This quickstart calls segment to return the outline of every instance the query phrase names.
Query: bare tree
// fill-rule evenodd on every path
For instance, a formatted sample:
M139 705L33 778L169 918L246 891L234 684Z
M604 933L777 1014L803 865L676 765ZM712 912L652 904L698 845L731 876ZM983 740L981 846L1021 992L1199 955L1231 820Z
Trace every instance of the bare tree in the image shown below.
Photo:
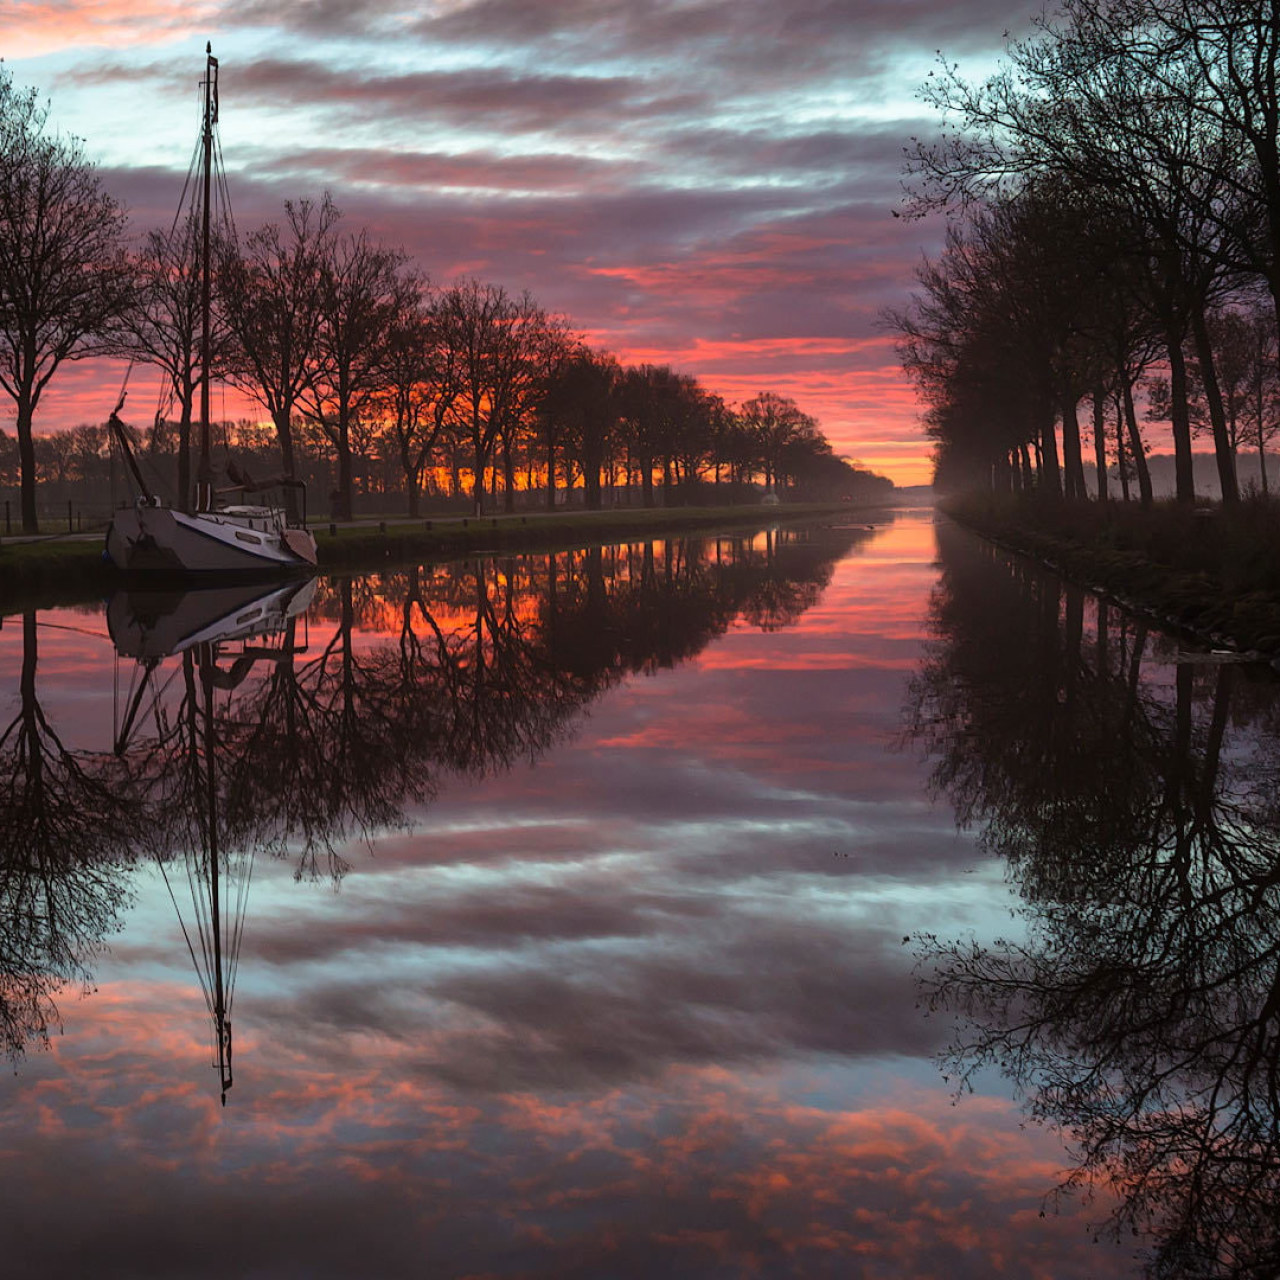
M802 412L794 401L772 392L763 392L742 405L740 415L755 438L757 450L763 466L766 485L770 490L783 473L786 449L796 441L816 432L816 425L813 419Z
M555 462L557 449L577 466L583 478L585 507L591 511L601 508L601 472L618 423L620 408L618 393L621 370L615 358L581 346L574 351L550 380L540 412L548 472L547 509L553 509L555 500Z
M202 298L200 267L201 241L198 220L190 216L167 230L151 230L136 260L136 291L123 315L116 346L123 354L161 369L178 409L177 490L179 505L189 510L191 498L191 428L200 377L199 341L201 332ZM225 318L230 309L219 307L212 336L213 374L225 363L228 335ZM226 249L218 255L225 261Z
M307 200L285 203L286 224L268 223L248 237L242 250L223 254L219 290L227 323L233 338L229 367L230 380L257 400L271 415L279 441L284 474L296 475L293 423L295 407L312 371L321 325L321 266L333 240L333 228L340 215L326 193L318 206Z
M383 364L393 323L417 285L401 272L406 259L401 252L374 244L363 231L329 241L319 263L319 318L314 357L307 369L300 399L304 414L320 426L335 448L337 465L337 514L346 520L352 517L352 436L354 419L366 409L383 384Z
M383 364L383 387L379 395L405 478L408 495L408 515L417 517L423 473L437 444L449 424L460 393L459 354L442 336L442 328L434 305L426 306L423 286L409 280L402 302L389 331Z
M76 140L47 136L48 107L32 91L18 92L8 74L0 70L0 386L14 400L21 476L21 514L24 533L38 532L33 420L43 392L62 362L94 353L105 330L130 296L131 278L121 240L126 215L121 205L104 191L99 178Z
M475 514L482 515L485 478L497 441L503 440L511 500L512 452L516 427L530 418L547 364L541 346L545 341L549 321L527 293L514 299L504 289L472 279L453 285L442 297L437 311L443 330L441 338L457 351L461 384L459 408L469 440L473 474L472 489Z

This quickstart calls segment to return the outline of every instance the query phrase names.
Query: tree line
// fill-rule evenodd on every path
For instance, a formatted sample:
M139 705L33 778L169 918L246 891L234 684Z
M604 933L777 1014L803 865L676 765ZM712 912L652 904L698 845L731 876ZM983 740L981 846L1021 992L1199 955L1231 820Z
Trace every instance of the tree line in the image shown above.
M1193 443L1197 433L1211 441L1222 503L1239 501L1238 453L1257 451L1262 492L1269 491L1265 452L1280 428L1280 75L1280 4L1273 0L1064 0L1038 20L1030 38L1008 44L1005 64L988 79L972 84L946 61L930 77L923 97L944 114L939 140L913 140L908 150L909 215L945 208L950 216L944 249L918 269L919 290L908 307L891 315L904 367L924 396L926 429L936 445L936 481L946 487L1035 488L1044 494L1086 497L1085 450L1091 439L1098 500L1109 500L1108 467L1118 475L1122 496L1152 502L1147 424L1167 421L1172 435L1178 501L1194 502Z
M826 497L887 491L889 483L837 456L815 420L788 397L766 391L736 407L670 366L628 365L586 343L565 318L548 312L530 295L470 278L437 286L402 252L345 223L329 197L285 202L283 216L239 237L224 217L207 244L191 212L128 248L126 209L105 190L79 142L50 134L47 104L0 71L0 386L14 402L16 440L0 434L0 482L18 481L23 531L37 531L37 481L85 482L107 469L107 433L91 423L57 444L34 435L35 416L44 392L61 365L87 357L110 356L157 369L164 393L152 423L134 429L139 450L166 479L165 487L178 505L188 504L198 460L193 435L201 386L202 261L210 266L212 321L210 374L256 402L269 422L266 440L249 425L238 430L244 456L228 468L234 484L250 459L271 453L270 467L291 478L324 478L334 518L350 518L358 490L403 493L409 515L418 515L424 489L463 495L478 515L488 502L513 511L520 491L540 489L549 508L579 488L588 509L636 489L645 505L694 499L708 483Z

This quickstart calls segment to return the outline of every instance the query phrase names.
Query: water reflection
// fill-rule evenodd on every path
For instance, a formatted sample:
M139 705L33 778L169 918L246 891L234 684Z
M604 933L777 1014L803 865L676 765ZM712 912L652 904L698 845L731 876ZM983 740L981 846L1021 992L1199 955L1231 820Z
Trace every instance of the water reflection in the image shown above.
M42 707L37 683L38 635L36 612L22 614L23 647L17 715L0 732L0 1035L6 1055L15 1061L31 1039L45 1041L58 1016L55 995L66 985L90 985L92 960L118 922L127 898L126 871L146 830L142 815L132 806L129 776L108 752L86 757L67 748Z
M993 550L978 551L966 534L940 529L941 579L932 607L937 641L912 688L908 735L931 754L934 784L1006 863L1025 904L1026 937L991 945L934 938L925 941L925 981L933 1007L958 1014L961 1031L947 1066L967 1081L994 1066L1016 1081L1034 1118L1062 1128L1073 1144L1075 1164L1062 1189L1115 1194L1114 1231L1138 1233L1149 1247L1149 1274L1168 1277L1269 1276L1280 1271L1280 858L1280 727L1273 685L1238 666L1187 662L1133 619Z
M0 738L0 763L8 783L0 797L0 1009L6 1050L15 1059L59 1019L53 997L70 982L91 985L93 961L127 905L129 871L140 857L159 862L204 988L223 1099L232 1083L231 1005L254 857L291 859L297 879L343 880L351 841L411 825L447 778L480 778L538 756L567 737L586 706L627 674L657 670L693 656L741 615L764 627L787 626L818 599L836 561L867 534L850 528L813 538L798 530L746 538L636 543L550 556L487 559L267 589L225 588L179 595L121 592L108 603L107 620L120 663L112 742L95 749L67 749L39 705L37 615L25 614L19 712Z

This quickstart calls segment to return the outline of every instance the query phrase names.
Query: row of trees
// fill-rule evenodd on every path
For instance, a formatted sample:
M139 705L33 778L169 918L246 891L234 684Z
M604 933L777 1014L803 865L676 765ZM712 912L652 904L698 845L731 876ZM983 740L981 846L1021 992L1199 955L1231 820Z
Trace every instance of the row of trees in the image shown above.
M912 213L945 207L953 216L943 253L920 268L921 290L907 309L892 316L904 365L925 396L927 429L937 445L937 480L944 485L994 484L1085 497L1083 404L1091 423L1098 498L1108 499L1108 463L1116 464L1126 496L1131 477L1144 503L1152 498L1137 391L1145 383L1151 415L1171 425L1178 500L1194 501L1193 436L1198 430L1211 437L1223 503L1238 500L1237 449L1257 449L1265 488L1265 451L1280 422L1280 78L1280 1L1260 0L1063 0L1057 12L1041 18L1031 38L1010 45L1004 69L975 86L946 63L930 80L925 97L945 114L940 142L914 142L909 163Z
M629 366L581 341L564 317L549 314L530 296L472 279L437 288L400 252L346 226L329 198L285 203L284 216L239 239L226 217L208 242L193 213L147 235L135 253L125 250L125 210L105 192L77 142L48 135L46 106L0 74L0 385L15 401L17 437L12 464L19 474L23 530L36 530L37 447L32 425L41 396L62 362L102 354L151 365L160 372L165 395L150 429L138 434L153 459L172 451L174 500L188 502L196 463L192 429L201 392L202 261L209 260L213 314L209 372L254 399L270 419L284 475L298 477L304 450L326 462L335 516L351 517L358 459L395 466L412 515L424 486L438 470L447 472L456 490L465 479L477 514L490 493L512 511L518 489L538 484L554 507L558 488L582 487L587 507L600 507L604 484L637 482L649 506L660 483L667 499L711 479L837 495L874 479L836 456L814 420L789 399L767 392L734 409L690 377L665 366ZM76 451L54 448L54 459Z

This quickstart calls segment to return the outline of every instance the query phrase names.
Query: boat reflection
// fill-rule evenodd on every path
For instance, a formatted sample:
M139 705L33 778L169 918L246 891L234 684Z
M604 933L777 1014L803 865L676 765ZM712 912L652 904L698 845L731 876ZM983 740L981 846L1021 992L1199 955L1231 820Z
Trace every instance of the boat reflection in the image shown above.
M107 606L108 629L118 656L136 658L139 668L122 717L117 715L116 756L128 758L140 711L150 697L153 723L163 727L137 750L143 759L153 763L169 754L182 765L178 773L186 791L167 797L175 812L195 819L189 848L181 839L190 910L184 914L170 874L168 848L158 851L158 861L198 975L210 1021L223 1106L233 1083L232 1004L254 855L254 844L238 841L229 847L220 816L218 729L215 690L235 691L258 662L291 661L306 648L295 643L295 626L314 596L316 583L314 578L273 587L238 586L165 593L130 590L117 592ZM161 662L180 657L183 695L175 716L166 721L162 690L154 678Z
M260 582L180 591L126 589L115 592L107 605L108 631L118 654L143 660L170 657L202 643L219 644L280 633L291 619L304 615L315 594L317 581L314 576L268 587Z
M942 578L932 606L937 644L914 682L906 734L933 758L932 783L1005 862L1023 903L1025 937L993 943L924 938L923 978L931 1006L956 1016L959 1031L946 1065L964 1081L993 1066L1016 1082L1031 1117L1064 1131L1076 1160L1059 1192L1106 1190L1118 1200L1110 1228L1145 1241L1150 1274L1165 1277L1252 1277L1280 1273L1280 846L1280 727L1273 681L1242 667L1182 654L1133 618L992 549L976 552L967 534L943 527L940 536Z

